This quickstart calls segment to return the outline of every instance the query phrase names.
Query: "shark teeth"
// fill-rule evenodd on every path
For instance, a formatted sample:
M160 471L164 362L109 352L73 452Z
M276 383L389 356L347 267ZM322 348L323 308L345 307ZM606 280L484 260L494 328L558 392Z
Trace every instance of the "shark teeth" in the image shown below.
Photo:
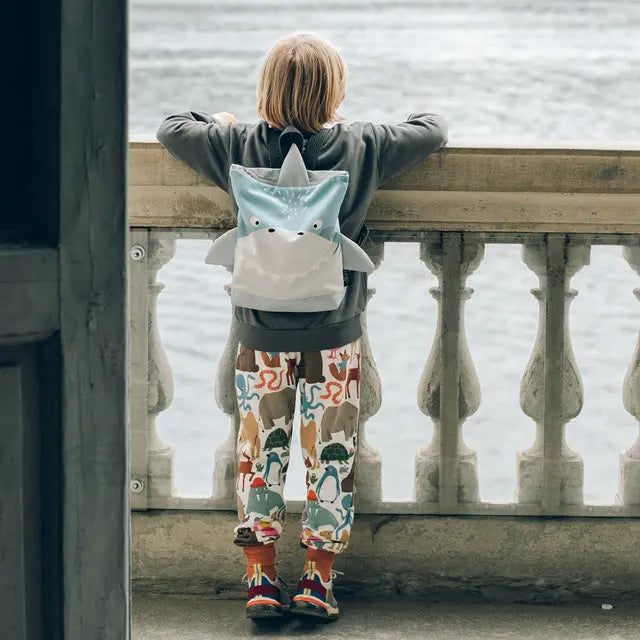
M268 279L274 283L291 284L299 279L322 270L335 258L335 254L338 247L334 244L321 253L316 260L305 269L300 271L283 273L280 274L265 270L260 263L265 264L265 256L255 247L248 243L241 247L237 246L240 251L240 255L236 255L236 264L242 264L242 270L250 270L260 277Z
M315 272L322 270L329 262L333 256L334 252L330 251L323 255L307 269L297 272L283 274L279 274L267 271L257 263L255 259L257 255L255 251L250 254L244 254L242 258L242 265L243 270L250 270L254 272L257 277L269 280L275 284L292 284L297 280Z

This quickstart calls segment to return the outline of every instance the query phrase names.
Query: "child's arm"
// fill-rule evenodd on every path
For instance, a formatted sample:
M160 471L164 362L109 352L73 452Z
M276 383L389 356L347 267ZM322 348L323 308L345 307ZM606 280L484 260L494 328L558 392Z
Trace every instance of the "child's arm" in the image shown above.
M172 155L184 162L200 174L226 191L228 187L228 174L234 151L238 149L245 132L245 125L238 125L234 116L224 112L212 116L202 112L190 111L170 116L163 121L157 132L157 139Z
M445 145L447 141L447 122L441 117L435 114L424 113L410 115L406 122L395 125L385 125L371 124L378 151L378 163L379 185L383 184L389 180L405 171Z

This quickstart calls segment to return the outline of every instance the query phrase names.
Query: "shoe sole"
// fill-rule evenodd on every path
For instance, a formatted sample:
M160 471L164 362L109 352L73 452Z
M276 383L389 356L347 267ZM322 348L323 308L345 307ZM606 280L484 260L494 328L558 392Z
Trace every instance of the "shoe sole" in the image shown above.
M280 618L284 616L288 611L288 610L282 607L276 607L275 605L257 604L251 606L246 609L246 617L254 620Z
M335 620L339 617L339 613L330 613L322 607L309 603L295 602L295 606L292 606L290 613L304 617L309 617L326 621L331 621Z

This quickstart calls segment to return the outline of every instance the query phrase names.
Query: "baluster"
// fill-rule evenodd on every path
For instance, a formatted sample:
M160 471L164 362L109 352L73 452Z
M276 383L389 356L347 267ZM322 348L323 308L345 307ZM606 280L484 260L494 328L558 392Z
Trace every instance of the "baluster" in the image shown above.
M355 465L355 489L354 502L356 509L362 511L373 510L382 501L382 486L381 482L382 462L379 451L367 442L365 426L367 421L380 410L381 402L381 385L379 373L374 359L368 335L367 322L367 310L362 315L362 322L363 334L361 340L361 379L357 461ZM384 257L384 241L368 239L363 248L372 260L376 269L380 266ZM367 295L368 303L375 293L375 288L368 288Z
M173 381L171 368L163 346L158 328L157 315L157 302L159 293L164 289L164 285L156 280L158 271L174 257L176 243L174 234L165 232L153 231L149 232L148 248L148 414L149 434L148 475L150 496L171 496L173 492L173 447L159 438L156 428L156 419L159 413L167 409L173 399Z
M619 487L616 499L617 504L633 506L640 505L640 435L628 450L619 453ZM639 340L625 377L623 385L623 401L625 408L636 420L640 421L640 340ZM640 246L624 246L623 251L624 258L635 272L640 276ZM635 295L640 301L640 287L633 290Z
M235 488L237 473L237 441L240 422L235 387L235 368L238 345L238 322L232 312L229 334L226 345L218 366L215 382L214 392L217 405L224 413L230 417L231 427L227 439L216 449L213 476L213 497L234 501L236 494ZM225 285L226 292L230 295L230 285Z
M536 438L532 446L517 453L517 477L516 500L521 503L540 503L545 513L557 511L561 504L583 504L583 461L580 455L568 447L565 438L565 425L579 414L583 405L583 387L571 343L568 319L569 305L578 292L569 288L570 279L583 267L589 263L590 245L574 240L566 243L566 236L550 234L543 239L523 244L523 261L538 276L540 287L530 290L539 303L539 316L538 331L532 352L521 381L520 400L522 411L536 422Z
M418 405L421 411L434 421L433 437L429 444L416 454L414 496L417 502L440 502L441 511L455 511L457 502L479 502L476 452L464 442L462 428L466 419L475 413L480 404L480 386L467 342L464 323L464 305L474 290L465 286L466 280L478 267L484 255L484 245L476 241L471 241L461 233L442 233L439 241L422 242L420 246L420 258L438 279L439 285L429 291L438 303L437 324L433 344L418 385Z

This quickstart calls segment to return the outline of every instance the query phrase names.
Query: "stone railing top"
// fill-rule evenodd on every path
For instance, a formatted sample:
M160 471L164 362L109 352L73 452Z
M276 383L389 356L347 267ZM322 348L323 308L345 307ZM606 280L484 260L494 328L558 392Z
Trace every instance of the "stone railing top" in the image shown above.
M542 232L640 234L640 148L566 148L545 146L537 148L482 147L478 146L448 147L384 186L375 196L368 214L367 224L371 229L409 231L445 230L499 232ZM130 195L129 206L131 226L150 227L225 229L235 224L227 195L173 157L156 142L130 142Z

